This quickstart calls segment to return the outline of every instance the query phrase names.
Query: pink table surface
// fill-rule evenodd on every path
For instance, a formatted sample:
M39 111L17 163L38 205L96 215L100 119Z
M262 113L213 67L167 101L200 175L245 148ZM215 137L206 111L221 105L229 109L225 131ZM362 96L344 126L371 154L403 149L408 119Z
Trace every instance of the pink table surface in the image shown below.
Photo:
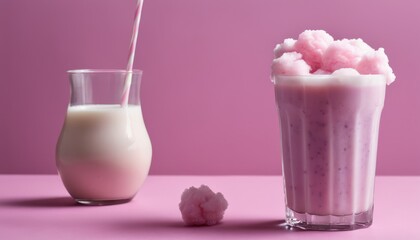
M147 239L277 239L342 239L420 239L420 229L418 225L420 213L420 177L377 177L376 182L374 223L370 228L355 231L339 232L316 232L287 230L280 225L284 220L284 209L281 176L150 176L133 201L125 204L108 206L83 206L75 204L68 195L57 175L0 175L0 239ZM228 201L229 206L222 224L210 227L184 227L177 205L184 187L203 184L207 184L216 191L222 192Z

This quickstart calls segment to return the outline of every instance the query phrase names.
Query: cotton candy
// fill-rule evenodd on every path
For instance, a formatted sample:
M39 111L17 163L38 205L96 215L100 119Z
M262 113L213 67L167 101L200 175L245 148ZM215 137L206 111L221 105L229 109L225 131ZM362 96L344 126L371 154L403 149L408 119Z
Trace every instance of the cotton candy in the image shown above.
M291 52L295 51L295 46L296 40L295 40L291 38L288 38L284 40L283 43L279 44L277 44L274 50L274 52L275 58L279 58L283 53L287 52Z
M388 63L389 61L387 56L385 53L383 48L379 48L377 51L371 52L363 56L356 69L362 74L381 74L385 76L388 85L392 83L395 79L396 77Z
M339 69L344 68L356 68L363 55L363 51L359 50L358 47L352 44L348 41L334 41L326 50L322 58L322 69L328 71L333 72Z
M371 47L361 39L359 38L357 39L344 39L341 41L347 42L357 48L355 49L361 52L361 54L369 53L367 52L372 52L375 50Z
M383 48L380 48L376 51L361 39L350 39L334 40L329 34L322 30L306 30L300 34L297 40L289 38L278 44L274 50L275 58L272 63L272 77L276 75L327 75L331 74L336 75L341 75L380 74L385 76L387 84L391 84L396 78L391 67L390 67L388 58L385 53Z
M308 75L310 72L310 67L302 58L302 54L295 52L287 52L282 55L282 56L278 58L273 60L272 67L272 74L275 75Z
M323 30L307 30L300 34L295 44L295 48L297 52L301 53L303 58L311 68L312 72L316 71L321 67L322 61L322 57L326 50L329 46L334 40L332 36L327 33Z
M181 197L181 201L179 204L179 208L181 212L183 221L188 225L193 225L197 226L204 225L214 225L218 223L223 219L224 213L228 206L228 203L224 197L221 193L214 193L209 187L205 185L201 185L199 188L191 187L184 191Z

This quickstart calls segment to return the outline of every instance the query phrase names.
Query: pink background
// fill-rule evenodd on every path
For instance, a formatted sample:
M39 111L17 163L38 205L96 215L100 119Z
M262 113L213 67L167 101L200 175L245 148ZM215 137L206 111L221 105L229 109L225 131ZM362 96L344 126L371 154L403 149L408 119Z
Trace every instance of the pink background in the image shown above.
M152 140L154 152L151 174L281 174L279 146L280 142L273 88L269 78L270 66L274 44L287 37L295 37L305 29L324 29L337 38L362 38L376 48L384 46L398 80L388 88L386 102L382 117L378 158L378 174L420 174L420 126L420 87L417 75L420 37L420 2L415 0L395 1L378 0L372 1L358 0L348 1L215 0L145 0L135 67L144 70L142 89L142 102L145 119ZM81 68L124 68L126 62L135 0L0 0L0 173L55 173L54 148L63 121L69 94L66 70Z

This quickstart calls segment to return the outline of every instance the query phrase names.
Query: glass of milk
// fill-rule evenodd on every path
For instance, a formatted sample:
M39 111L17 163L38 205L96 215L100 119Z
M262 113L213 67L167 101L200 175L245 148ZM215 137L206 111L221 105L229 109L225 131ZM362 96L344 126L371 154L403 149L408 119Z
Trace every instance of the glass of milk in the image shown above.
M58 171L67 190L74 199L81 204L100 205L128 202L134 197L148 174L151 162L152 152L151 143L143 119L140 101L140 86L142 71L136 70L129 72L122 70L70 70L69 74L71 89L71 95L64 124L56 146L56 163ZM121 105L124 85L127 74L132 74L132 79L127 106Z

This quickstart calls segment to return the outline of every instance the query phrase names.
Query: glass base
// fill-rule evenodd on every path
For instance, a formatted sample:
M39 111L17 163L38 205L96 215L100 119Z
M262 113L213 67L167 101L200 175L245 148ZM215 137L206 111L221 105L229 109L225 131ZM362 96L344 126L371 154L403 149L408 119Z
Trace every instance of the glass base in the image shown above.
M347 215L315 215L307 213L299 213L292 210L286 206L286 222L290 227L294 227L305 230L326 231L340 231L353 230L365 228L369 227L372 223L373 213L373 208L365 212L355 214Z
M98 206L109 205L113 205L126 203L131 201L133 199L131 198L127 199L113 200L93 200L79 199L75 199L76 202L83 205Z

